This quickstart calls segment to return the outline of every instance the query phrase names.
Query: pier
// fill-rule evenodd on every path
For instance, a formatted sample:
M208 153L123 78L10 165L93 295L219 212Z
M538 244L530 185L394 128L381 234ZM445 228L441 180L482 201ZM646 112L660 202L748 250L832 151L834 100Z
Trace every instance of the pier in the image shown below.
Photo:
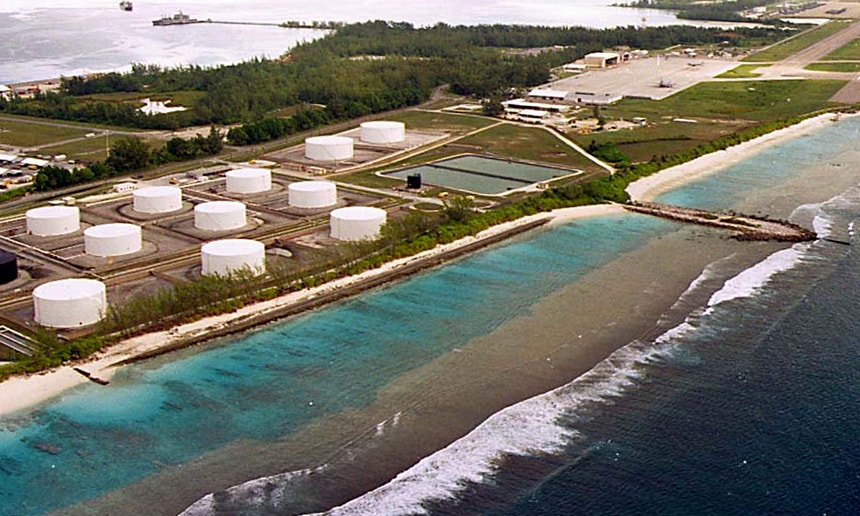
M232 21L205 19L196 19L179 12L171 17L165 16L152 22L154 26L170 26L200 24L215 24L274 27L293 29L303 29L334 30L345 25L341 22L320 21L314 22L286 21L282 23L266 22L236 21Z
M782 242L794 242L811 241L817 239L817 235L812 231L787 221L774 220L763 217L745 215L732 212L717 212L700 209L683 207L651 202L636 202L623 206L626 210L660 217L677 221L730 230L734 232L733 237L739 240L750 241L763 241L770 240Z

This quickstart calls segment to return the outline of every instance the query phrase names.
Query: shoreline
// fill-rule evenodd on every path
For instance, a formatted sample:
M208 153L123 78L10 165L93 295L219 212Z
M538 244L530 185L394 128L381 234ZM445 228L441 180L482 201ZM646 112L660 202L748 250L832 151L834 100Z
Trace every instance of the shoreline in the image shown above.
M693 160L665 169L646 177L637 180L629 184L626 190L632 201L653 201L661 194L740 162L768 147L803 135L833 123L833 113L825 113L802 121L794 125L777 130L725 149L701 156ZM849 117L860 116L859 114L839 114L840 119Z
M292 293L266 301L252 304L230 313L208 317L163 331L148 333L126 339L84 361L70 363L46 372L10 378L0 384L0 416L4 416L45 402L74 387L91 382L88 378L74 369L82 370L97 378L110 380L120 366L164 354L222 336L238 333L269 322L301 313L362 292L435 266L545 224L560 224L578 219L623 212L621 206L602 204L563 209L555 212L537 214L494 226L478 234L405 258L386 263L380 267L357 275L340 278L326 284Z
M161 355L211 339L241 332L268 322L298 314L407 276L545 224L552 226L582 218L622 212L622 206L602 204L570 208L534 215L494 226L478 234L405 258L386 263L380 267L357 275L341 278L313 288L295 292L266 301L252 304L230 313L205 318L166 330L135 336L120 342L84 361L72 363L45 372L10 378L0 384L0 417L43 403L74 387L92 381L75 369L83 370L98 378L109 380L120 366ZM661 171L633 182L625 189L633 201L652 201L660 194L739 162L771 145L802 135L832 123L833 114L826 113L734 146Z

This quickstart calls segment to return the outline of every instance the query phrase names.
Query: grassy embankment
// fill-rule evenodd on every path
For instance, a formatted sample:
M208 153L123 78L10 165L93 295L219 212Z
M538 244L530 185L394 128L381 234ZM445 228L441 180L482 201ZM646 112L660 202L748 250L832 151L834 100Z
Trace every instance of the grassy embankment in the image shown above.
M793 37L789 38L753 54L742 59L745 62L774 62L783 60L808 47L848 27L851 21L833 21L811 29Z

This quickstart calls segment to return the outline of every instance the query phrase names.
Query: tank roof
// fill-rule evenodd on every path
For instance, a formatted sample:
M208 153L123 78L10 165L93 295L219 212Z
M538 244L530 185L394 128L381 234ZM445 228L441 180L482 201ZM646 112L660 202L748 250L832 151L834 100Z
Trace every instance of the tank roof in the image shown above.
M33 291L33 296L46 300L63 301L92 297L94 295L99 295L105 291L105 284L99 280L76 278L72 278L49 282L38 286Z
M204 244L201 248L201 252L206 254L222 256L238 256L260 251L265 249L265 245L261 242L255 240L245 239L223 239L214 241Z

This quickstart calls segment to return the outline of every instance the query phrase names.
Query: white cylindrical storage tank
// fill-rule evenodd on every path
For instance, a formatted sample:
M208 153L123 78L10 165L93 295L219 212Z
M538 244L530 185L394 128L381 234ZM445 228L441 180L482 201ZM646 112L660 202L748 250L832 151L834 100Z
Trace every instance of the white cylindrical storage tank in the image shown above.
M233 201L214 201L196 205L194 209L194 224L197 229L216 231L236 229L246 226L246 208L244 203Z
M225 239L206 243L201 248L202 275L219 275L224 276L247 269L257 276L265 272L265 247L263 243L254 240L242 239Z
M68 206L48 206L28 210L25 215L27 231L33 235L44 236L62 235L74 232L80 230L80 211L78 207Z
M328 181L304 181L290 184L288 188L290 206L302 208L319 208L331 206L337 204L337 192L335 183Z
M376 238L379 234L379 229L386 223L387 214L385 210L371 207L347 207L333 210L330 215L330 235L337 240L353 241Z
M348 159L353 157L353 139L348 137L330 136L319 136L305 139L305 154L306 158L317 161L334 161Z
M267 169L247 168L243 168L226 172L226 188L228 192L235 193L257 193L270 190L272 185L271 178L271 171Z
M134 207L134 211L151 214L176 211L182 208L182 193L180 188L169 186L157 186L138 189L133 192Z
M360 124L360 138L362 142L380 144L395 143L405 141L405 124L401 122L387 121L371 121Z
M142 232L141 227L133 224L113 223L90 227L84 231L84 246L86 254L96 256L116 256L133 253L142 250Z
M34 319L37 323L47 327L62 328L70 328L93 324L101 320L105 313L107 305L105 284L100 281L89 279L64 279L43 284L35 288L32 294L35 314Z

